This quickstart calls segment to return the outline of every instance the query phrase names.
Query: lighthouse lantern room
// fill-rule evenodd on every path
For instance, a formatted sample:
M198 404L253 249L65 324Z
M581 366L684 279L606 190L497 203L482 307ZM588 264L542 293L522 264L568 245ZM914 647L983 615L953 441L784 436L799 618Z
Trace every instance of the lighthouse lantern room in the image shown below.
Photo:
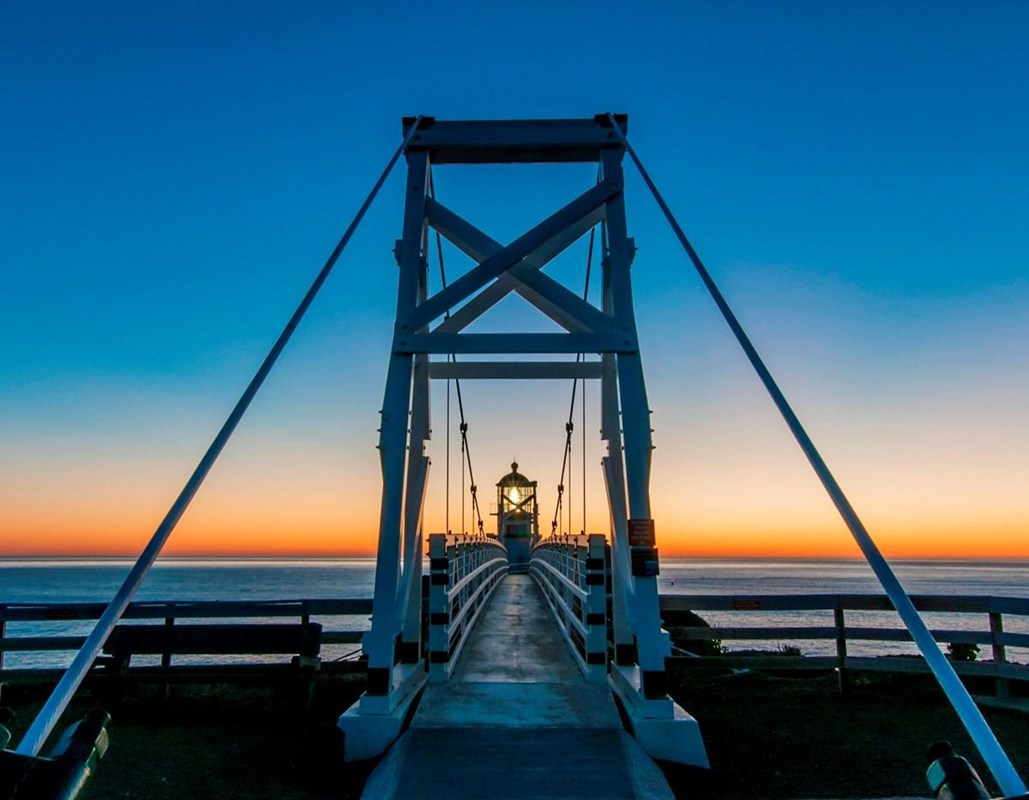
M498 537L506 547L512 571L518 571L518 566L527 569L531 547L539 540L538 509L536 493L537 482L529 480L518 472L518 463L511 464L512 470L497 483L498 494L497 507L498 522L497 527Z

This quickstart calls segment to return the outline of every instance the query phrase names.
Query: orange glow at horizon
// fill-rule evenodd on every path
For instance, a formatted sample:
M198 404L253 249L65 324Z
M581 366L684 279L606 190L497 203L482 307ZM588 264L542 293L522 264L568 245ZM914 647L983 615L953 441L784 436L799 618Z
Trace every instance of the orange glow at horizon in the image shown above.
M310 519L302 521L297 519L199 514L192 520L184 520L171 537L162 556L171 557L374 557L377 539L377 508L345 525L337 521ZM861 558L861 553L842 523L825 527L730 526L710 527L678 522L657 516L658 545L664 557L727 558ZM889 558L920 559L1029 559L1029 541L1021 524L909 528L888 526L870 532L883 553ZM125 516L116 521L99 521L70 527L66 521L26 521L18 527L32 532L5 536L0 557L135 557L142 550L154 526L145 527L141 518ZM9 518L4 527L12 528Z
M860 552L795 446L760 406L747 415L720 408L726 419L721 428L706 418L657 429L651 491L659 548L664 557L859 558ZM233 443L194 500L163 550L170 557L339 557L376 555L381 484L374 438L325 440L273 429ZM892 558L1029 559L1029 509L1022 498L1025 474L1016 448L991 448L989 456L946 438L917 454L894 445L885 467L861 435L832 438L838 477L882 552ZM187 476L193 448L177 440L165 450L145 450L114 434L99 447L88 441L76 446L34 439L0 465L0 557L58 556L135 556L143 549ZM548 534L557 480L549 441L537 432L513 444L485 427L476 430L476 478L487 532L495 529L489 506L496 501L494 482L507 473L512 456L518 456L523 473L540 484L541 532ZM425 533L445 530L443 436L436 436L424 517ZM600 469L587 470L588 531L608 533L609 524ZM573 511L572 530L583 527L581 469L578 462L565 507ZM459 529L459 471L451 479L451 528ZM592 438L588 463L598 465L602 443ZM545 405L547 397L517 399ZM597 410L595 394L588 397L590 412ZM465 402L479 400L469 387Z

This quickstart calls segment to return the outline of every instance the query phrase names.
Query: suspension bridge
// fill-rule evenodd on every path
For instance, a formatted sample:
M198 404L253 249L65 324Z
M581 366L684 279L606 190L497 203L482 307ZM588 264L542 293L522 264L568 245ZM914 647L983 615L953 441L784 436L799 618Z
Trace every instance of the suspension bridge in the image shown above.
M633 304L631 271L636 248L626 226L624 167L627 158L637 169L700 277L1007 797L1025 796L1025 786L816 448L628 141L628 117L603 113L593 118L558 120L444 121L425 116L404 118L402 141L240 399L120 588L16 749L0 752L0 785L13 797L73 797L95 764L104 719L81 722L49 756L40 755L72 697L94 664L158 555L341 255L381 187L402 157L406 164L403 222L394 252L399 269L395 327L387 368L379 442L383 483L371 627L361 643L367 662L367 691L339 718L347 761L382 758L368 780L366 797L411 797L502 797L671 797L657 761L707 767L701 724L668 696L665 660L672 654L657 591L660 560L650 500L651 421ZM475 380L559 380L572 387L556 506L549 529L541 533L537 487L516 464L496 485L496 531L486 531L472 461L461 382ZM505 245L437 198L432 178L434 165L595 163L598 178L578 195ZM422 517L429 476L430 388L435 380L454 386L460 419L461 462L472 513L471 532L426 534ZM560 532L570 470L577 388L588 380L599 382L603 478L611 525L608 535ZM513 293L558 325L562 332L468 333L466 329ZM585 290L564 286L544 270L555 257L588 235ZM449 280L443 261L443 238L473 260L474 267ZM438 254L439 290L430 292L431 241ZM19 788L58 772L45 791L18 794ZM597 280L600 303L590 303L590 280Z

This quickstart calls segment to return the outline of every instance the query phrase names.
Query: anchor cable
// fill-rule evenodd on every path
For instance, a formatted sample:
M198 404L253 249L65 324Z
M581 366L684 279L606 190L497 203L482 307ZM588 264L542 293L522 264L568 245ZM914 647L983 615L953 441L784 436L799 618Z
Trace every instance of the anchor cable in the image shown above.
M977 706L950 663L943 654L900 582L870 535L739 322L612 114L606 116L615 134L629 155L708 291L796 440L819 478L872 569L911 634L913 639L1001 788L1006 795L1025 795L1026 787Z
M419 115L415 120L294 312L179 495L158 527L128 575L21 740L16 750L18 754L36 757L91 667L108 637L141 584L173 530L184 513L324 283L401 155L417 132L423 117Z

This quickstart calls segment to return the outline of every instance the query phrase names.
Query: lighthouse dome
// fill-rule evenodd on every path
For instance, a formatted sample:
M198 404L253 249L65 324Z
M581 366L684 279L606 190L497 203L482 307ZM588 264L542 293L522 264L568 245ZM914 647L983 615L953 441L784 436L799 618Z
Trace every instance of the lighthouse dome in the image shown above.
M511 465L512 471L503 477L497 484L497 486L505 487L506 486L526 486L532 484L525 476L518 472L518 463L513 461Z

